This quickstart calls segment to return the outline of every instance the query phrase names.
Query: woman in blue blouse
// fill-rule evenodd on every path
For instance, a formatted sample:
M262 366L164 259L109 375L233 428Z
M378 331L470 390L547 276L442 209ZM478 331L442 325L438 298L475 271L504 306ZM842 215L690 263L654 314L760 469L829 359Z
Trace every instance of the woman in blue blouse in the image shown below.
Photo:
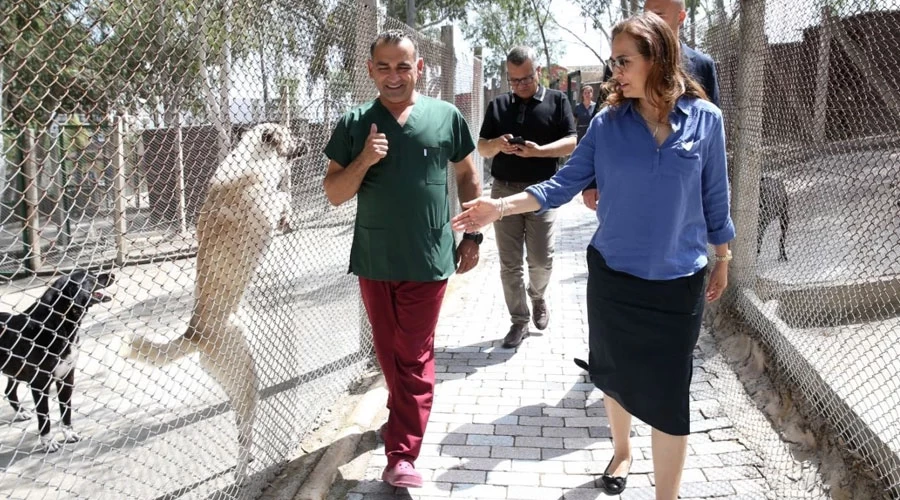
M467 209L453 220L454 229L472 231L507 215L556 208L568 202L596 178L600 194L597 215L599 225L587 250L589 276L587 290L590 355L588 369L592 382L603 392L615 453L598 485L611 495L623 491L633 458L629 438L632 414L651 426L657 500L677 499L690 428L689 391L692 374L692 352L698 339L704 302L717 300L727 286L728 242L736 236L730 215L723 119L720 110L708 101L701 87L683 71L678 39L656 14L647 13L623 21L613 29L612 58L613 79L608 83L609 97L565 166L552 179L530 187L523 193L496 200L484 197L466 204ZM707 244L714 245L716 255L707 287L703 287L708 266Z

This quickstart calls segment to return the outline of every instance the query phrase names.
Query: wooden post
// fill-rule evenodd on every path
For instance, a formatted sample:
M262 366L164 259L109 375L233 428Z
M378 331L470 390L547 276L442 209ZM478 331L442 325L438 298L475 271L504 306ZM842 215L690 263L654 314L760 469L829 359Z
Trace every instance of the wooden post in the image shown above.
M485 108L484 100L485 96L484 73L483 62L482 57L483 51L482 47L474 47L473 68L472 99L472 109L471 128L473 132L480 128L480 124L483 119ZM479 181L483 188L485 179L484 172L484 161L482 157L476 154L476 165L479 176ZM475 137L476 143L478 137Z
M455 85L456 63L455 45L453 29L453 25L445 25L441 27L441 41L444 46L441 61L441 72L442 82L441 99L451 103L455 103Z
M175 119L176 139L176 148L177 152L176 161L176 190L179 231L179 234L184 235L187 233L186 194L184 160L184 153L180 101Z
M126 166L124 144L124 117L117 117L114 127L113 136L113 145L114 151L112 160L114 176L113 180L114 200L114 225L116 248L116 264L121 266L125 264L128 251L128 243L126 238L127 228L127 213L126 192L127 180L125 170Z
M354 50L354 66L351 72L351 91L354 104L359 104L377 97L377 91L369 79L366 67L366 62L370 56L369 51L370 45L377 35L378 31L378 9L377 0L362 0L357 4L358 8L355 10L356 22L356 46Z
M763 141L762 133L763 97L765 86L764 74L768 50L765 34L765 14L766 0L741 0L740 45L741 49L736 83L737 104L736 145L734 157L733 196L732 212L737 232L736 240L733 245L734 258L730 275L731 292L753 286L756 272L756 239L758 219L759 187L762 159L761 153Z
M27 269L33 272L38 272L42 265L42 256L40 238L39 203L39 194L37 182L37 172L35 158L35 147L34 130L30 128L24 128L23 135L22 173L24 184L25 224L24 228L25 254L25 262Z
M814 143L821 147L826 142L827 106L829 91L830 69L830 49L832 37L832 23L831 8L826 5L821 8L821 26L819 32L819 44L816 83L814 99L813 125L814 129L813 136Z

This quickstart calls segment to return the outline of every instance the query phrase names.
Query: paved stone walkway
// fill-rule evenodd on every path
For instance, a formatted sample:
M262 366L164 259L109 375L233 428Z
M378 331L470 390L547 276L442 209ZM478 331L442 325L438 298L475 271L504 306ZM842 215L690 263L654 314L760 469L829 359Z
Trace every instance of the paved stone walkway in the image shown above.
M375 500L385 498L584 499L609 498L592 484L611 458L612 448L600 391L586 381L584 372L573 364L572 358L587 356L587 330L585 306L586 267L584 250L596 225L591 213L576 201L560 209L560 224L552 283L549 291L550 327L543 332L534 331L517 350L500 348L500 341L509 325L499 279L499 265L492 233L487 234L479 267L466 275L453 277L438 328L437 347L437 386L434 407L421 456L416 465L427 481L424 489L397 490L379 481L386 460L381 446L368 453L368 467L347 498L351 500ZM761 456L744 444L750 442L728 417L721 401L742 399L721 393L723 387L740 390L731 373L728 385L715 384L726 367L720 361L713 370L707 362L718 354L705 332L697 351L692 398L692 432L680 497L751 499L776 498L764 478L765 465ZM622 499L654 499L650 428L636 419L633 428L634 464ZM764 428L758 410L747 404L739 420L756 422L755 429Z

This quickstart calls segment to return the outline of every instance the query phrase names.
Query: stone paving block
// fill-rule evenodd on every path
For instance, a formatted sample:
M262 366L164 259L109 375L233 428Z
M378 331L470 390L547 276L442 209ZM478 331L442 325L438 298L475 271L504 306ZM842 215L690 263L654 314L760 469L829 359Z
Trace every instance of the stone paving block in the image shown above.
M480 434L489 435L494 434L495 426L490 424L479 424L473 423L471 424L466 424L451 428L451 433L470 434Z
M519 486L510 486L508 490L508 498L519 500L554 500L562 497L563 491L561 488L531 487Z
M729 481L720 481L710 482L704 482L682 483L679 493L682 499L693 498L713 498L734 495L736 491Z
M446 456L442 455L443 456L425 457L420 456L416 461L416 469L430 469L434 470L439 469L452 469L460 466L461 462L459 457Z
M462 458L485 458L491 456L491 447L487 446L468 446L446 445L442 447L443 456L452 456Z
M467 498L490 499L503 499L507 498L507 488L504 486L499 486L479 484L454 484L449 498Z
M468 445L485 446L514 446L515 440L514 436L502 436L471 434L468 437L466 444Z
M522 436L515 438L515 446L546 448L563 448L563 438L538 437Z
M520 448L512 447L496 446L491 448L489 457L493 458L529 459L541 459L541 450L538 448Z
M614 497L607 497L603 491L604 490L596 489L578 488L580 489L571 489L564 492L563 500L596 500L606 498L614 499Z
M435 479L441 482L458 483L485 484L486 472L477 470L469 470L456 469L452 470L436 471Z
M519 419L519 425L530 426L551 426L560 427L564 426L564 419L559 417L550 417L528 416L521 416Z
M753 466L728 466L724 467L702 468L703 472L710 481L715 481L728 480L733 481L762 478L762 474L760 473L759 469Z
M495 435L522 436L539 436L548 428L544 428L537 426L508 425L496 425L494 431Z
M496 432L496 426L504 425L517 426L518 422L518 416L514 415L507 415L500 417L489 415L475 414L477 415L473 415L473 423L478 424L495 424L495 434Z
M721 441L736 440L740 438L740 436L737 430L733 428L727 428L725 429L719 429L711 430L708 434L712 441Z
M490 471L512 471L512 461L508 459L478 458L463 459L459 465L459 469Z
M698 455L713 454L725 454L733 452L738 452L745 451L746 447L738 442L734 441L722 441L718 442L702 443L695 445L691 445L694 454Z
M553 407L548 408L544 408L542 413L546 416L555 417L580 417L587 418L586 411L587 410L581 409L559 408Z
M557 487L566 489L570 489L582 487L586 486L593 487L593 482L596 476L590 475L568 474L548 474L544 473L539 476L541 486L552 487Z
M466 444L467 436L466 434L456 433L432 433L428 432L423 439L423 443L428 444L460 445Z
M440 482L426 481L422 488L416 489L414 491L417 500L423 500L427 498L445 498L449 497L452 489L452 483L446 482ZM402 491L402 489L398 489L398 491Z
M592 458L591 452L587 450L575 450L555 449L543 448L541 451L541 459L544 460L571 461L584 461L591 460Z
M655 492L655 488L651 487L645 487L631 488L629 487L619 496L620 500L655 500L656 497Z
M463 424L466 423L472 423L473 416L471 414L449 413L432 413L430 417L430 422L439 422Z
M540 484L540 475L532 473L507 471L491 471L487 473L487 480L488 484L505 485L509 486L514 485L537 486Z
M767 490L764 479L745 479L732 481L729 483L739 495L747 495L749 496L758 494L762 494Z
M763 462L760 456L755 452L748 450L720 454L719 457L722 461L724 465L755 465L762 466Z
M581 427L546 427L541 430L544 437L559 437L569 439L588 439L589 437L588 429ZM568 448L570 446L564 445Z

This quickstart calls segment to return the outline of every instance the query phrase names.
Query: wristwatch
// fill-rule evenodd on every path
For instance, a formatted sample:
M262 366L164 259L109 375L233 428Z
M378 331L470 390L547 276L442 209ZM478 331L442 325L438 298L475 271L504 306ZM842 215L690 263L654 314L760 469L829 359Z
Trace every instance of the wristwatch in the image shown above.
M465 240L470 240L474 241L478 245L482 244L483 239L483 234L480 232L471 232L473 233L465 232L462 237Z

